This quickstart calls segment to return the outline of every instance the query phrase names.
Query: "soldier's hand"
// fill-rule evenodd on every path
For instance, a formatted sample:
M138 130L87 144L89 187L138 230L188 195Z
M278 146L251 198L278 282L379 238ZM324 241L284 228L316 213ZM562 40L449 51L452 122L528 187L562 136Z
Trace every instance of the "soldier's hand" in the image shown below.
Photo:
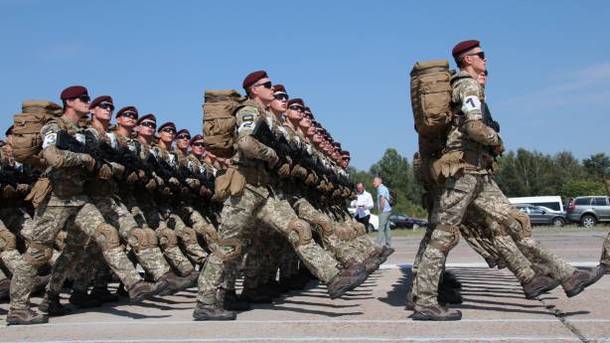
M121 164L115 162L111 162L112 172L114 177L119 178L119 179L123 177L123 175L125 172L125 167Z
M137 171L137 177L142 181L147 181L148 178L145 171L140 169L140 170Z
M306 169L301 166L297 164L294 167L292 170L291 175L296 178L303 180L306 179L308 172L307 174L307 169Z
M211 190L204 186L203 185L200 189L199 194L205 199L210 199L213 194L213 192Z
M275 151L272 150L270 148L269 150L266 157L267 164L270 169L272 169L275 167L279 160L279 158L275 152Z
M31 188L32 187L28 184L18 184L16 190L16 191L22 195L28 194L30 192Z
M175 187L179 187L180 185L180 184L179 180L174 177L170 177L170 179L168 181L169 185Z
M189 187L190 188L194 190L201 186L201 184L199 180L192 178L187 178L185 181L186 183Z
M129 184L133 184L137 183L140 179L137 173L136 172L132 172L127 176L126 181Z
M109 164L103 164L100 168L97 173L97 177L102 180L110 180L112 176L112 169Z
M17 196L17 192L15 188L11 185L6 185L2 190L2 196L5 198L12 198L16 196Z
M146 189L150 192L151 192L157 188L157 183L154 178L150 178L152 179L149 179L145 186Z
M278 169L278 173L280 177L285 178L289 176L291 170L290 165L289 163L285 163Z
M81 154L81 161L84 167L90 172L94 170L96 163L95 159L92 156L88 154Z
M305 184L309 186L315 186L318 180L317 176L313 173L309 173L305 180Z

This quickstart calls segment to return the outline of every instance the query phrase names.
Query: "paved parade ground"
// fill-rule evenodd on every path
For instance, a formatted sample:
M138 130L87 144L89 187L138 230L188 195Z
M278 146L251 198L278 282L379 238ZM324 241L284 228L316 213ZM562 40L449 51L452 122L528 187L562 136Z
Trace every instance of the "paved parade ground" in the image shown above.
M64 317L51 319L49 324L33 326L7 327L4 320L9 305L0 304L0 342L265 342L460 342L464 341L507 342L610 342L610 274L574 298L568 299L560 288L535 300L525 299L515 278L508 271L487 268L463 241L449 254L448 269L456 273L463 286L464 303L455 307L463 311L463 320L456 322L417 322L409 319L410 312L404 309L404 300L411 278L409 264L413 259L421 235L410 234L393 239L397 251L380 270L370 276L364 285L340 299L331 302L324 286L314 286L304 291L290 293L272 304L254 306L253 310L238 314L238 320L230 322L193 322L191 318L196 292L194 288L169 297L155 298L137 306L121 303L81 312ZM535 235L545 246L576 265L592 266L597 264L607 228L596 231L569 229L564 232L557 230L536 230Z

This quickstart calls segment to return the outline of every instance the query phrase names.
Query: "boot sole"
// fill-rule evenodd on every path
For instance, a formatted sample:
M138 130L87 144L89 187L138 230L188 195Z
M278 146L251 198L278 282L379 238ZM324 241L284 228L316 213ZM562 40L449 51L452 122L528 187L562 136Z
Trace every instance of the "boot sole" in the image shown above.
M564 291L568 298L569 297L573 297L581 293L586 288L599 280L605 274L600 273L595 277L576 288L568 291Z
M15 325L29 325L44 324L48 323L48 319L46 320L35 320L31 321L11 320L7 320L6 324L8 325L6 326Z
M413 320L422 321L457 321L461 320L462 316L461 313L458 315L444 317L440 317L432 315L425 314L418 312L417 312L412 315L409 317Z

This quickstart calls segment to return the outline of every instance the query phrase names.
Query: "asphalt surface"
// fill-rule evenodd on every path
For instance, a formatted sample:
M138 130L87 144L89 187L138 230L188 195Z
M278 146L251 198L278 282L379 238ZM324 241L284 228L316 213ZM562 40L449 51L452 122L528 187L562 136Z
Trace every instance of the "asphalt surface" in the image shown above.
M49 324L32 326L5 326L5 318L9 304L0 304L0 342L277 342L540 342L610 342L610 274L576 297L567 299L560 287L534 301L524 299L519 283L507 270L488 269L483 262L463 241L451 253L448 260L448 269L454 272L463 285L464 303L455 307L463 311L463 320L456 322L417 322L409 319L410 312L404 309L404 301L411 279L409 264L412 260L419 242L419 237L396 237L393 243L397 251L381 269L369 277L365 284L340 299L332 300L327 296L325 287L314 284L308 290L289 293L272 304L254 306L253 310L239 314L235 322L194 322L191 317L197 289L190 289L172 296L151 299L139 305L119 303L79 312L65 317L52 318ZM597 264L606 232L584 231L574 233L552 234L536 233L536 237L548 248L572 263L582 266ZM35 297L32 302L37 303L41 300Z

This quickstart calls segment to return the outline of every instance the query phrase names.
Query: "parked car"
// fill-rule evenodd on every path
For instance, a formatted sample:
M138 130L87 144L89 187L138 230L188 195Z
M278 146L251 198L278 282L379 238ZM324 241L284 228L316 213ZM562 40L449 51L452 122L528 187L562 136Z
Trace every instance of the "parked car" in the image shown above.
M389 216L390 227L391 229L398 228L412 228L416 225L422 227L429 225L427 221L415 218L409 217L405 215L397 214L393 214Z
M610 200L608 196L581 196L570 200L568 204L567 215L568 220L579 223L583 226L589 228L594 226L599 222L606 222L610 221Z
M530 219L530 222L534 225L553 225L559 227L563 226L567 221L566 214L560 211L556 211L542 206L537 206L529 204L514 204L513 206L518 209L522 212L527 214Z

